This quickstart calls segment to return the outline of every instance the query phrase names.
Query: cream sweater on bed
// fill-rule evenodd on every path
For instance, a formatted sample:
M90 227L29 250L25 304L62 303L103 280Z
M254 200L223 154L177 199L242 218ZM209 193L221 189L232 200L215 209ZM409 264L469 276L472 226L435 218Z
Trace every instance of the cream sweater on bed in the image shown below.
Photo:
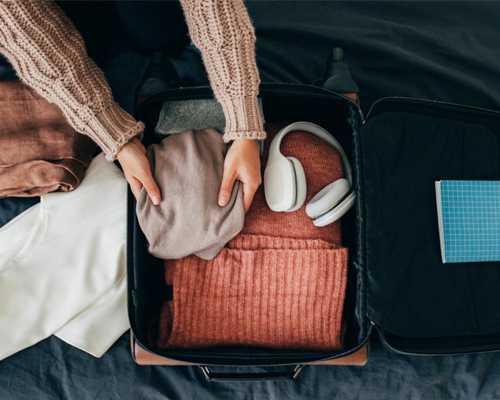
M81 36L61 9L51 0L0 0L0 50L10 61L22 81L36 90L40 95L61 108L68 121L76 131L90 136L104 151L108 160L113 160L122 146L135 136L141 137L144 126L121 108L113 99L112 93L102 72L88 56ZM242 0L181 0L192 41L200 49L215 96L222 105L226 119L225 142L238 138L260 139L265 137L257 101L258 87L260 82L255 59L255 33L246 9Z

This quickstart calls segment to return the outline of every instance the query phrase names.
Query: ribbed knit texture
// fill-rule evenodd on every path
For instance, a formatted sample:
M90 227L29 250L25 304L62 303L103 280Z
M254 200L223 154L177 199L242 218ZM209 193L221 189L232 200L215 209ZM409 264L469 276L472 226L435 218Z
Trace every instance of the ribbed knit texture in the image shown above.
M104 151L108 160L112 160L123 145L135 136L141 136L144 128L143 123L137 121L116 104L112 97L111 90L102 72L88 56L81 36L61 9L52 1L27 0L19 1L0 1L0 50L9 60L22 81L33 88L43 97L59 106L70 124L76 131L90 136Z
M135 136L142 138L144 124L136 121L114 101L108 84L102 72L88 56L81 36L61 9L51 0L25 0L21 1L1 0L0 5L0 50L9 60L22 81L33 88L43 97L60 107L68 121L76 131L90 136L104 151L108 160L113 160L122 146ZM208 1L182 0L192 38L201 50L216 98L221 102L227 119L225 141L240 138L265 138L257 101L259 79L255 59L253 28L245 8L241 0L214 0Z
M231 240L217 257L210 261L202 260L194 256L165 262L165 280L174 287L173 301L163 303L158 325L150 327L151 339L159 348L197 348L213 346L252 346L277 349L312 350L337 350L342 348L345 329L342 316L347 279L348 249L341 247L340 222L321 228L315 227L303 208L293 213L274 213L267 206L262 185L256 193L241 233ZM308 188L307 200L329 183L343 176L340 157L337 151L316 137L304 132L292 132L284 139L281 148L283 154L297 157L304 167ZM269 143L282 126L267 125L268 137L265 142L262 164L263 169L267 160Z
M249 346L276 349L317 350L337 350L343 348L344 329L342 315L347 273L348 251L323 241L240 235L232 244L239 248L226 248L211 262L192 256L166 262L166 283L173 285L173 301L165 303L157 344L158 348L199 348L219 346Z
M252 234L260 234L284 237L292 237L304 239L321 239L341 246L341 231L340 220L324 227L316 227L306 213L305 208L310 199L326 185L344 176L340 155L333 147L327 144L321 139L308 133L297 131L286 134L281 145L281 151L283 155L297 158L303 166L307 185L307 195L303 206L295 212L288 213L282 212L272 212L266 203L264 191L264 184L260 185L256 192L250 208L245 217L245 224L241 233ZM261 174L263 177L269 151L269 144L276 134L284 125L265 124L268 136L265 142L261 163Z
M215 96L222 105L226 119L226 125L224 137L225 142L239 138L262 139L266 137L258 106L257 97L260 80L255 57L255 32L248 14L242 0L180 0L184 10L192 42L201 50L203 61L207 70Z

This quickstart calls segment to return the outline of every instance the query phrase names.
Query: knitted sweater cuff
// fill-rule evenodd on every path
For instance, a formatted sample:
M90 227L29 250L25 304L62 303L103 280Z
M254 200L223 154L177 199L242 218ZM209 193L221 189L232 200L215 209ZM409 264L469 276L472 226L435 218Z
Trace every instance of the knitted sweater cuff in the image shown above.
M108 161L113 161L120 150L129 140L137 136L141 141L143 136L144 126L142 122L136 120L126 112L116 103L113 100L108 107L97 113L88 121L87 125L84 129L85 133L91 133L91 136L101 148L105 154Z
M236 139L246 138L251 139L266 139L266 132L264 131L262 119L258 103L257 96L241 97L232 98L228 97L219 100L223 108L226 120L226 124L225 133L223 137L224 141L227 142Z

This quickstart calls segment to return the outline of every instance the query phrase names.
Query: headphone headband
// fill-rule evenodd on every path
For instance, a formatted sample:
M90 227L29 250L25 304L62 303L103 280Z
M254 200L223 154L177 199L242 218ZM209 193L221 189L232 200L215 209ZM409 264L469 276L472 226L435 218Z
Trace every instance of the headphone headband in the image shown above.
M273 141L270 151L269 157L271 157L272 153L277 152L281 155L280 149L281 141L289 132L296 131L304 131L312 134L322 139L334 147L340 154L347 181L348 181L351 186L353 185L352 178L352 170L346 154L336 139L327 131L318 125L308 122L300 122L293 123L280 130Z

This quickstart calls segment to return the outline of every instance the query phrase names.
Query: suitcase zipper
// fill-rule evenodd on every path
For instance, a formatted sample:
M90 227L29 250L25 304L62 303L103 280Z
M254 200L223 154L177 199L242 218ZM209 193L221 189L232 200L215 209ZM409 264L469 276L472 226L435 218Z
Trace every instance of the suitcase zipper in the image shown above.
M333 94L347 100L350 103L355 106L358 110L360 114L362 121L364 118L363 113L359 105L348 97L343 95L343 94L331 91L327 89L312 85L308 84L290 83L285 82L283 83L276 83L270 82L270 84L274 84L282 86L291 86L308 87L313 88L316 90L318 89L327 93L332 94ZM303 93L299 93L297 94L301 94Z
M381 340L383 345L392 352L397 354L404 355L419 356L424 357L435 356L466 355L475 354L479 353L477 351L465 352L455 353L457 352L449 353L418 353L403 351L397 349L390 345L384 337L379 327L374 323L370 321L375 328ZM499 352L500 350L488 350L482 352L487 353Z
M327 89L321 88L313 85L307 84L273 82L263 83L264 88L267 85L273 85L285 87L303 87L312 88L315 90L324 92L329 98L332 94L347 101L356 108L363 123L365 120L364 114L358 104L349 98L339 93L331 91ZM162 98L167 93L173 91L178 91L196 89L205 89L210 88L207 86L194 86L190 87L185 87L170 89L160 92L149 97L140 103L134 113L135 115L144 105ZM296 94L303 95L304 93L297 91ZM315 94L319 96L321 94Z
M353 349L343 352L334 356L306 361L286 363L272 364L244 364L240 365L236 364L224 364L204 363L200 363L200 365L213 366L223 366L246 367L267 367L284 366L295 365L300 364L301 365L331 360L343 357L354 353L361 349L365 344L370 336L372 329L371 325L363 341L359 344ZM150 353L176 361L183 362L193 362L191 361L182 360L168 356L151 350L146 347L136 338L134 333L134 340L145 350ZM211 357L228 358L227 356L209 356ZM237 358L243 359L243 357L236 357L232 357Z
M427 103L446 106L451 106L461 108L470 109L468 110L478 111L497 114L500 116L500 112L492 110L476 107L464 105L453 103L439 101L435 100L422 99L400 96L390 96L379 99L372 104L367 114L365 119L363 121L364 125L369 118L369 117L374 107L380 102L385 101L390 99L414 101L422 103Z
M421 354L408 352L404 352L396 349L390 345L389 344L384 337L381 332L378 326L376 326L371 320L371 323L375 328L381 340L383 345L392 352L402 355L423 356L429 356L429 354Z
M343 94L335 92L316 86L307 84L289 83L272 83L270 84L274 84L286 86L291 86L308 87L313 88L316 90L318 89L327 93L335 95L346 100L357 109L359 114L362 121L366 120L365 119L364 115L359 105L348 97L343 95ZM302 94L304 93L297 92L297 94Z

